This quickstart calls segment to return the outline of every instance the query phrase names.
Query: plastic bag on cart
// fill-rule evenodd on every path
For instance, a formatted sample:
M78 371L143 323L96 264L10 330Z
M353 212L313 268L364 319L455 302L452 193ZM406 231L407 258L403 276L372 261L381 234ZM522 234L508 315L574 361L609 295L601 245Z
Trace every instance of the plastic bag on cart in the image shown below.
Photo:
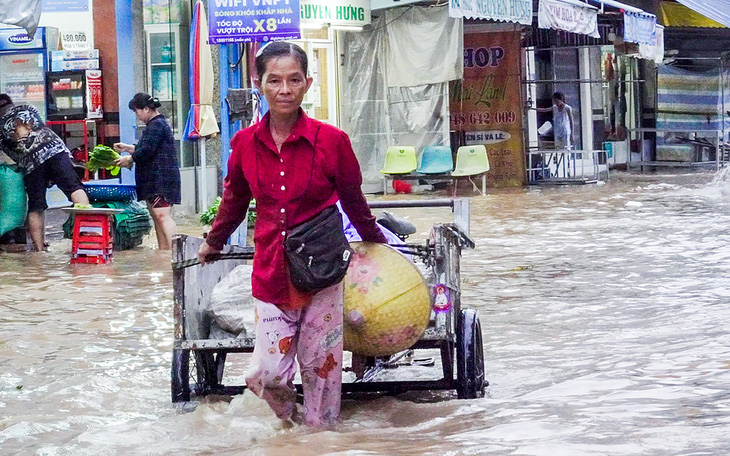
M254 299L252 295L251 282L252 266L245 264L236 267L215 286L212 292L206 312L210 322L210 339L224 339L242 337L253 337L255 333L254 312Z

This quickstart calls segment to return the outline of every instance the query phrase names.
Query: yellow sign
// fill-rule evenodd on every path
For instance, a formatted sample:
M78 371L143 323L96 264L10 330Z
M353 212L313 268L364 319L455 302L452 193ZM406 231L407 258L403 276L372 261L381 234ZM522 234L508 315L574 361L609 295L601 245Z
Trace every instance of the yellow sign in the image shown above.
M523 186L525 181L522 132L520 65L520 32L492 32L494 33L464 34L464 80L452 82L450 90L451 129L463 133L467 145L482 144L486 146L491 170L486 174L488 186L496 187Z

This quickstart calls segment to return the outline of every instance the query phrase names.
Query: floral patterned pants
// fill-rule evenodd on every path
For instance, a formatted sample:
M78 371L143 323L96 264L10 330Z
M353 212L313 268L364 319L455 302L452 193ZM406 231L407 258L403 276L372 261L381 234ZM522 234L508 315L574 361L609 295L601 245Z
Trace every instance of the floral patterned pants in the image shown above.
M323 290L313 296L310 304L300 311L284 311L272 304L256 300L256 342L251 362L246 377L246 382L249 389L267 402L280 419L289 419L295 410L296 392L293 383L296 372L295 356L300 366L304 398L303 420L306 424L312 426L324 426L335 422L339 419L341 396L343 339L343 282Z

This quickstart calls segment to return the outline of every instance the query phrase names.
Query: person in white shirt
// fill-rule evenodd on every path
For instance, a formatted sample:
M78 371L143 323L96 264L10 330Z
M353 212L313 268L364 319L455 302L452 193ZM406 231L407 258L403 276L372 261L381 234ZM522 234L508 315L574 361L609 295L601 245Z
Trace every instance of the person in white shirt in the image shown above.
M537 112L548 112L552 111L553 117L553 123L554 145L555 149L562 150L572 150L574 143L572 107L565 102L565 95L561 92L555 92L552 97L553 106L549 108L537 108Z

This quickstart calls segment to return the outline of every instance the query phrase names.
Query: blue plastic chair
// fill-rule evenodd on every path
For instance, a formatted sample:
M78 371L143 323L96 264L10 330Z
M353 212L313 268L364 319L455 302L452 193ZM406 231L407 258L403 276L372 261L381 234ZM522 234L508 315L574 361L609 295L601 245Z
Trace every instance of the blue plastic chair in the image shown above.
M417 172L423 174L439 174L451 172L454 168L451 148L447 146L438 146L433 145L425 147L422 154L420 166L418 167Z

